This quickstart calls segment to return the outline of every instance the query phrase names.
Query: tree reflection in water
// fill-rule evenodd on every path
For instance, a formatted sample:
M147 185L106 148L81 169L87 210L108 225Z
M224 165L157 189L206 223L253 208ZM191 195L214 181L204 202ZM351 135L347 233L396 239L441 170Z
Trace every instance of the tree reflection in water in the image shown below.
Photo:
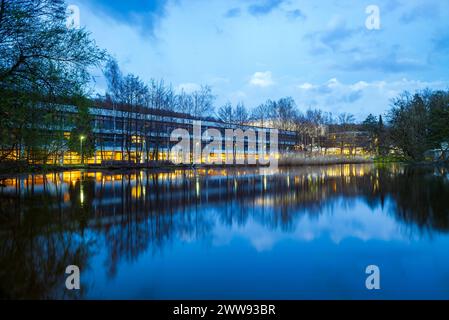
M214 226L218 224L230 227L234 225L243 226L252 218L268 230L294 231L297 219L303 216L316 216L332 211L335 205L349 205L354 198L361 199L372 209L389 205L388 212L407 227L420 233L449 232L449 171L445 168L414 168L398 165L382 167L371 165L340 165L342 166L287 168L273 173L260 172L256 169L218 169L178 170L167 172L142 171L138 172L69 172L15 177L2 180L0 197L0 298L83 298L89 288L89 283L83 283L81 292L68 292L64 287L66 265L74 264L85 270L89 268L89 260L104 246L107 252L107 275L114 278L120 261L135 262L143 252L158 253L169 248L174 241L212 238Z

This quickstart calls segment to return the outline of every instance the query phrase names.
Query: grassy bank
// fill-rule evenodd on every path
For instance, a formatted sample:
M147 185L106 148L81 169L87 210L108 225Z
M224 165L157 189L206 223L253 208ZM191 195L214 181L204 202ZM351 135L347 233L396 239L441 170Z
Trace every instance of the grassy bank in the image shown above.
M314 156L310 157L298 156L284 156L279 159L279 166L297 166L324 165L347 164L374 163L373 159L364 157L356 156L350 156L346 157L338 156Z
M389 155L387 156L378 156L374 157L373 161L376 163L391 163L406 162L410 162L406 159L398 156Z
M402 157L389 155L390 156L378 156L374 158L374 163L379 164L398 163L402 163L410 165L423 166L448 166L449 164L449 160L430 160L430 159L419 161L413 161L413 160Z

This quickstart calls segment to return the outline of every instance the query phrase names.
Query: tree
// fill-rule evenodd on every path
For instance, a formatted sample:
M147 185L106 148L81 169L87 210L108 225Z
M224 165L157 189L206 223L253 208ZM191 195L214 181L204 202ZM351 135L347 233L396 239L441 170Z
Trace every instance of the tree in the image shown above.
M113 145L116 145L117 139L117 135L116 133L118 128L117 123L117 105L122 102L123 79L123 75L118 65L117 61L110 56L103 70L103 73L106 79L107 85L107 90L106 95L108 100L111 102L113 111L112 113L113 123L112 132L112 137ZM103 162L103 140L100 136L100 146L101 150L102 160ZM122 144L121 152L122 160L124 153L124 144Z
M214 108L213 104L216 98L215 95L213 95L211 87L207 86L201 86L201 88L195 91L191 94L192 98L192 110L190 110L190 115L200 117L213 114Z
M340 146L340 152L342 155L345 147L349 148L349 154L353 154L353 153L357 139L356 133L354 131L355 118L354 115L347 113L342 113L338 115L339 132L338 137L338 142Z
M245 106L242 102L238 103L234 108L230 102L228 102L218 110L217 115L219 120L224 121L222 122L237 124L242 125L248 122L250 118L247 110Z
M271 101L267 101L266 103L261 104L254 109L251 116L252 120L253 120L257 121L259 126L264 127L269 126L272 121L272 112L274 108L272 108L272 103Z
M180 93L175 96L175 107L178 112L189 114L192 112L193 108L193 99L191 95L182 90Z
M278 100L279 101L268 100L254 109L252 115L253 120L259 121L263 127L268 124L272 127L277 129L286 130L294 128L294 120L297 113L297 107L295 102L293 98L289 97L285 97Z
M110 57L107 62L103 71L103 73L106 79L107 85L107 93L113 102L118 102L121 100L123 85L123 75L119 67L117 62L114 58Z
M388 154L390 150L389 142L389 134L388 129L384 124L382 115L379 115L379 118L377 128L377 136L378 142L377 140L378 151L377 149L378 154L384 156Z
M149 93L148 88L139 77L132 74L128 74L123 78L122 101L126 106L126 118L123 126L124 138L124 147L126 151L126 157L128 161L134 161L138 162L142 159L143 141L144 138L141 134L143 130L142 126L144 114L138 111L145 103ZM135 158L132 157L132 152L133 148L135 152ZM164 101L159 101L160 105L163 105Z
M232 104L229 102L227 102L227 103L218 109L217 115L218 119L226 123L232 123L234 120L234 114Z
M378 154L378 150L379 132L379 123L378 118L371 114L369 114L362 124L363 130L367 132L368 136L368 140L366 141L365 150ZM382 121L381 119L380 117L380 121Z
M449 91L434 91L427 89L413 94L405 92L392 101L392 105L389 114L389 133L387 136L398 152L408 159L416 161L420 161L425 159L426 152L430 150L439 150L442 159L449 149Z
M350 125L355 123L355 119L354 115L353 115L349 113L342 113L338 115L338 121L340 125Z
M171 111L175 108L176 98L173 89L171 85L165 85L164 80L157 81L153 79L150 82L149 91L150 103L150 107L159 110L167 110Z
M45 163L50 153L54 153L56 146L60 146L64 128L60 124L67 120L64 116L64 110L58 107L58 101L77 96L80 92L85 93L90 80L89 68L98 65L104 58L105 52L99 49L85 29L67 29L66 24L66 5L64 0L1 0L0 7L0 124L3 136L0 140L2 153L0 159L13 150L15 159L25 159L31 162L40 161ZM10 133L3 137L4 131Z
M242 125L248 122L249 118L249 116L245 106L242 102L239 102L235 108L234 113L234 122L237 124Z
M179 94L173 95L173 106L175 106L177 111L188 114L195 117L200 117L211 116L214 112L214 106L213 104L217 96L213 95L211 87L207 86L201 86L200 89L194 91L190 93L186 93L183 89Z
M74 116L74 127L71 132L68 145L70 151L78 153L81 159L81 163L84 164L85 159L93 156L95 152L95 137L92 130L92 118L89 112L90 101L82 96L78 96L75 103L77 107L78 111Z
M443 152L441 154L442 158L449 149L449 92L440 91L436 91L430 96L429 101L429 107L430 111L429 118L429 146L435 149L439 149Z
M123 137L121 142L122 158L127 160L140 162L143 158L144 145L146 147L146 154L150 145L149 136L149 129L145 124L145 115L141 112L141 108L146 107L161 110L167 110L173 107L174 95L170 85L167 88L162 80L158 82L151 80L149 88L138 76L131 74L123 75L115 59L110 58L103 72L107 80L108 86L107 96L111 98L114 108L118 104L125 106L124 112L125 118L121 123L121 128L117 128L114 114L114 146L116 142L115 129L121 129L123 133ZM133 159L133 150L135 156Z
M90 80L88 68L99 63L104 58L105 52L98 49L94 42L90 38L88 32L83 29L67 29L66 24L66 5L64 0L2 0L1 10L0 31L0 82L4 85L14 88L19 85L23 89L37 89L49 93L61 90L70 92L73 84L85 83Z
M310 149L312 151L315 144L318 143L321 149L320 137L321 139L324 135L324 124L325 120L323 111L318 109L307 109L306 113L302 122L303 133L307 135L310 141L311 146Z
M292 129L293 124L293 120L296 114L296 104L293 98L289 97L285 97L287 98L282 98L276 103L274 113L276 120L277 128L283 130L287 130Z
M418 93L412 96L407 91L397 98L393 100L392 106L389 113L389 122L391 127L390 134L392 141L399 151L405 158L417 161L423 160L425 152L429 146L429 133L428 129L429 125L429 117L428 112L424 98L422 94Z

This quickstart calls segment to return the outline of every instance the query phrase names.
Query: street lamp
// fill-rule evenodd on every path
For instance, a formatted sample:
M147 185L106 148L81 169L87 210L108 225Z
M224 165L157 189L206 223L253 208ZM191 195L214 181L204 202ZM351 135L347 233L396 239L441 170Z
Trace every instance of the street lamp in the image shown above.
M84 164L83 146L83 141L87 138L83 135L81 135L80 137L80 141L81 157L81 164Z

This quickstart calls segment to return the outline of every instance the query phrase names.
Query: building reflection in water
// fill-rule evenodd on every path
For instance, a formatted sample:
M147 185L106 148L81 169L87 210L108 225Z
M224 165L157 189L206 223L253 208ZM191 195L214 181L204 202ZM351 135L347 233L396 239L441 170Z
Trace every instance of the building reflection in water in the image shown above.
M257 169L213 169L177 170L166 172L149 171L113 172L85 172L77 171L13 177L1 180L0 197L0 298L83 298L90 285L85 283L82 291L74 293L63 290L66 265L76 264L82 269L88 268L92 256L103 249L107 252L105 264L108 276L112 278L116 275L119 261L136 261L143 252L159 253L169 249L172 243L180 240L212 239L214 227L218 225L228 227L246 225L251 219L267 230L277 230L281 232L294 232L297 220L304 216L318 216L335 211L333 207L361 198L371 209L388 205L388 213L412 233L449 232L449 171L444 168L411 168L399 165L392 165L384 167L365 164L281 169L277 172L261 172Z

